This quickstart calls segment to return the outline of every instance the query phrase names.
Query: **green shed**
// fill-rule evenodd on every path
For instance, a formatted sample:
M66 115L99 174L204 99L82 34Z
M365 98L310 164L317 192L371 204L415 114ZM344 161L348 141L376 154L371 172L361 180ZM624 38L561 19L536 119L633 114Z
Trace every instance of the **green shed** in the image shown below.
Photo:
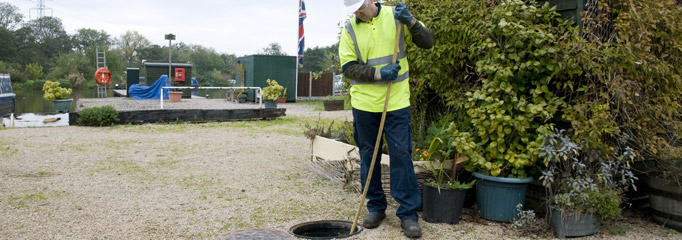
M269 79L275 80L287 90L286 93L287 102L296 102L296 56L290 56L258 55L251 55L238 58L237 60L239 70L243 70L243 74L239 73L243 79L238 79L239 83L243 83L247 87L259 87L263 88L267 86L266 80ZM255 90L248 90L248 101L255 101Z
M191 87L192 68L192 64L186 63L171 63L171 73L170 80L171 86L184 86ZM155 81L159 79L163 75L168 75L169 69L169 63L157 62L143 62L143 65L146 72L145 77L146 85L151 85ZM178 89L172 91L183 91L182 98L191 98L191 89Z

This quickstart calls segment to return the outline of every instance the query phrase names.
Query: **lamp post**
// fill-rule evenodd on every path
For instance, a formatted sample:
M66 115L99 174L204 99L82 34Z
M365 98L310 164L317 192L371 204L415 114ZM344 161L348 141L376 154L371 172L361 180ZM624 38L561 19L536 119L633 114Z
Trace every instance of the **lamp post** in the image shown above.
M169 69L168 76L169 82L170 84L171 70L171 41L176 39L176 36L174 34L170 33L168 34L166 34L165 37L166 40L169 40Z

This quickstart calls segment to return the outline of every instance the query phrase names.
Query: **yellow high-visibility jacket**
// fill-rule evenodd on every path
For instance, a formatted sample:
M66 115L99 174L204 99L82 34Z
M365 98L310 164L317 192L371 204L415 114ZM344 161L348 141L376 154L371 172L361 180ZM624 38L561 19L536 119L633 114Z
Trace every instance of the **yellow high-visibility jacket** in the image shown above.
M359 22L354 15L346 24L341 34L339 46L339 55L341 66L353 61L379 69L391 62L395 46L397 27L402 26L399 48L397 59L401 67L397 79L393 80L387 112L397 110L410 106L410 93L408 81L409 77L409 66L406 56L405 41L411 41L411 35L407 27L394 18L394 7L383 6L373 19L368 22ZM388 81L362 81L351 79L351 86L350 90L352 107L366 112L382 112L387 91Z

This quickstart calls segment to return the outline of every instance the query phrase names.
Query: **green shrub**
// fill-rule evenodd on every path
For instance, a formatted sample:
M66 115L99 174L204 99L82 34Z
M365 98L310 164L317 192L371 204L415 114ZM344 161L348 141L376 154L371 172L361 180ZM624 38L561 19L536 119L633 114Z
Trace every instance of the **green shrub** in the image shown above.
M85 126L110 126L121 119L118 118L118 113L113 106L109 106L86 108L79 112L78 125Z

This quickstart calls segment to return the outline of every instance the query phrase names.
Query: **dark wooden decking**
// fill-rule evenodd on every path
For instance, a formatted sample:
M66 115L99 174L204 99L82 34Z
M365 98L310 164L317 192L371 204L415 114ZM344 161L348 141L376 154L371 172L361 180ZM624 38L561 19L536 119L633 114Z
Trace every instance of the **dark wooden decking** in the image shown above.
M119 120L116 124L131 124L180 121L191 122L224 121L236 120L269 118L285 116L286 108L279 108L277 109L213 109L209 110L189 109L168 109L148 110L126 111L119 111ZM69 118L69 125L77 125L78 113L70 113Z

